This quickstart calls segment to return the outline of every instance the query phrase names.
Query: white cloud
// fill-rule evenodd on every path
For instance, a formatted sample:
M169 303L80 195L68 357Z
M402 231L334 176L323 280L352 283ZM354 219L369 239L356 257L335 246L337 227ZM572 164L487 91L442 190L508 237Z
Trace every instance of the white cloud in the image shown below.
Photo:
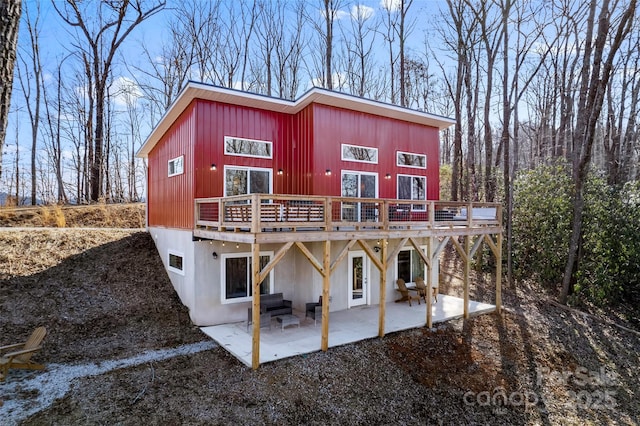
M335 90L339 90L348 87L346 74L337 72L332 75L332 86ZM319 77L310 80L310 87L327 87L323 83L323 79Z
M340 10L331 10L330 13L332 13L334 21L335 20L337 20L346 19L350 17L350 14L348 12ZM325 10L320 10L320 13L323 18L327 17L326 16Z
M400 10L402 6L402 0L380 0L380 7L387 10L391 12L396 12Z
M356 20L360 20L364 21L370 19L374 14L374 9L370 7L363 5L354 5L351 9L351 15L352 19Z
M139 98L143 96L143 94L136 82L130 78L121 76L115 79L110 89L114 103L118 106L125 106L131 104L135 104Z

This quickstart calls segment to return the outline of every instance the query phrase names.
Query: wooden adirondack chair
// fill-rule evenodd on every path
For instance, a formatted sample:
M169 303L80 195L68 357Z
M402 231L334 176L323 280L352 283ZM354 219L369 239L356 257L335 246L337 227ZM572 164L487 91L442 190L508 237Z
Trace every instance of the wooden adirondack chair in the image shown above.
M4 381L8 374L9 369L27 369L40 370L45 368L44 365L36 363L31 360L32 355L41 349L41 344L46 334L46 328L41 326L35 329L27 341L23 343L16 344L0 347L1 358L0 359L0 381ZM11 352L4 353L9 350Z
M422 277L416 277L416 287L420 296L424 299L425 303L427 303L428 291L427 287ZM433 303L437 303L438 287L437 283L432 283L432 293Z
M401 298L395 301L397 302L408 301L411 307L411 300L417 300L420 305L420 297L417 293L413 294L407 289L406 284L404 280L400 278L397 281L398 290L397 288L396 290L401 293Z

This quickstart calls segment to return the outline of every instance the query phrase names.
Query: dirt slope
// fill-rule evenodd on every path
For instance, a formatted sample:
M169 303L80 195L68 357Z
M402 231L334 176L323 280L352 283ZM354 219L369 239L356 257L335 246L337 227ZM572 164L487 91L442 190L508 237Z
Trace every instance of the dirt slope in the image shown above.
M596 318L564 310L537 298L537 289L521 287L516 291L505 291L506 313L450 322L435 330L417 329L265 365L256 372L249 370L219 347L192 355L116 370L99 376L73 380L70 391L46 409L25 420L24 424L181 424L609 424L636 424L639 417L640 337ZM175 295L150 237L146 233L120 230L89 231L80 229L40 230L0 232L0 346L25 338L36 325L46 325L50 333L37 359L46 363L79 363L124 358L148 349L170 348L206 339L190 322L186 311ZM472 288L472 299L492 302L493 289L479 277ZM461 290L454 270L444 290L455 295ZM30 393L5 394L0 383L0 400L35 398ZM40 374L35 372L9 377L9 381Z

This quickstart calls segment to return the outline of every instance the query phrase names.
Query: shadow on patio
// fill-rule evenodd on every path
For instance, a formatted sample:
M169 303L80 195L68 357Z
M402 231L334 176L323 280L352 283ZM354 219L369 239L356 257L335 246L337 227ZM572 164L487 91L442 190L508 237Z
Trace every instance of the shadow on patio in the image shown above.
M270 329L263 328L260 333L260 364L321 350L321 325L319 320L316 326L313 320L304 318L304 312L294 311L294 315L300 318L300 327L293 325L282 329L273 317ZM370 305L341 311L329 312L329 348L372 338L378 336L378 326L379 312L378 305ZM252 338L251 329L247 332L246 322L240 322L214 326L202 327L202 331L246 365L252 366ZM411 307L407 302L396 303L391 302L386 304L385 323L385 334L410 329L426 326L426 304L414 302ZM432 318L433 324L463 317L463 299L440 294L437 303L433 304ZM469 301L469 315L477 315L495 311L495 305Z

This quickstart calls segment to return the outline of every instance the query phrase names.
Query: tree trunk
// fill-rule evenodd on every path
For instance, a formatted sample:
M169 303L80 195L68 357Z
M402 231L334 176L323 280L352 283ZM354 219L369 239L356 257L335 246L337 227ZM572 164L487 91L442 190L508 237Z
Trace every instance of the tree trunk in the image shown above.
M576 126L573 144L573 174L574 186L572 235L570 241L569 250L559 298L560 303L566 304L574 272L578 270L580 245L584 204L584 187L590 164L597 123L600 117L607 87L612 73L614 60L622 42L630 32L635 14L636 0L631 0L626 10L623 11L619 22L613 30L615 34L610 34L612 13L609 9L609 0L603 0L598 20L595 41L592 41L595 27L595 14L599 0L591 0L585 42Z
M2 176L2 155L4 148L13 83L14 67L16 56L17 42L22 5L21 0L0 0L0 105L0 179Z

